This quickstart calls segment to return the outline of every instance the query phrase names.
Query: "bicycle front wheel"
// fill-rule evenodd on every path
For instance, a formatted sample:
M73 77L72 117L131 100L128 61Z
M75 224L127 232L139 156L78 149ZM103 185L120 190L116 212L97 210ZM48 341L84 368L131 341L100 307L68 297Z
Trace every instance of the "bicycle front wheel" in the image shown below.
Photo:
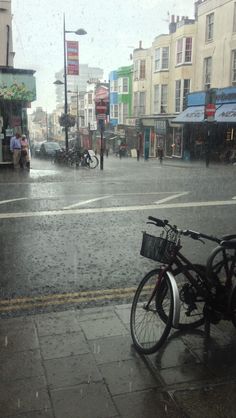
M206 270L207 276L212 282L212 284L225 285L226 282L233 279L233 277L236 277L236 249L230 249L219 246L212 251L207 261L207 265Z
M130 322L131 334L134 345L138 352L145 354L150 354L155 352L160 348L167 338L171 329L173 317L173 297L172 288L168 277L166 273L162 279L161 285L157 287L157 282L161 269L155 269L147 274L142 280L139 285L134 296L131 311ZM161 318L161 314L164 310L167 317L166 322Z
M89 168L93 169L97 167L99 163L98 159L95 155L93 156L87 157L86 162L88 164Z

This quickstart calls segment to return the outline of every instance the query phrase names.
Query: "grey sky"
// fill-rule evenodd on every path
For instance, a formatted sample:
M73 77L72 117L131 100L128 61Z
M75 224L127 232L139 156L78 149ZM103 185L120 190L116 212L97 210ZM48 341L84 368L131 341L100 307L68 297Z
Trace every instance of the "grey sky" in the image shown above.
M104 69L104 77L107 78L109 71L116 69L121 66L130 64L129 56L132 51L132 46L137 47L140 39L143 43L143 47L150 47L153 40L157 35L168 32L167 13L192 17L194 13L194 0L102 0L96 1L92 0L12 0L14 48L15 53L15 67L36 69L37 91L37 101L34 106L39 105L50 111L55 107L55 88L53 84L55 72L63 68L63 12L66 12L66 30L75 30L82 27L88 32L86 36L67 35L67 40L80 40L80 61L91 66L98 66Z

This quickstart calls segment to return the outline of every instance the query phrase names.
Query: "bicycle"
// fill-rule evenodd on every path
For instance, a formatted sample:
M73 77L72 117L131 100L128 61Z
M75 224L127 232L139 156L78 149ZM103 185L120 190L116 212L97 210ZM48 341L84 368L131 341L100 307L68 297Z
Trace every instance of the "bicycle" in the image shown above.
M228 299L228 307L227 316L222 306L222 287L225 288L218 276L225 264L218 264L218 271L212 272L211 276L206 276L206 270L211 268L214 257L214 252L212 252L210 262L205 266L191 263L180 251L182 247L180 238L185 235L195 240L205 239L217 243L220 248L228 249L225 243L229 242L234 245L236 235L229 235L219 238L191 230L180 230L175 225L171 225L168 220L161 220L149 216L150 224L163 228L163 233L161 237L156 237L144 232L141 251L142 256L161 262L163 266L150 271L141 281L135 293L131 309L130 324L132 340L137 351L144 354L151 354L158 350L167 338L172 327L181 330L186 330L200 326L207 322L219 321L223 316L232 319L231 312L232 308L231 304L236 305L236 293L231 285L231 294ZM213 317L212 312L216 312L218 305L221 310L221 316ZM222 239L224 244L223 248Z

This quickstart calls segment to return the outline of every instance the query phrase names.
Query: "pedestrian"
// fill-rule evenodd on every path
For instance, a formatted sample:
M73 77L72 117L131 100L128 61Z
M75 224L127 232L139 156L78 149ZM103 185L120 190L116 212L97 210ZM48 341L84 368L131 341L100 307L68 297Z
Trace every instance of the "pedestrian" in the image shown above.
M30 169L29 152L29 146L28 141L26 137L26 135L22 135L21 138L21 152L20 165L23 170L25 168Z
M16 133L15 136L12 137L10 141L10 151L12 152L13 156L13 165L14 169L18 169L20 166L21 150L21 137L19 133Z
M158 155L160 163L161 165L163 161L163 156L164 152L163 154L163 149L160 145L158 148Z

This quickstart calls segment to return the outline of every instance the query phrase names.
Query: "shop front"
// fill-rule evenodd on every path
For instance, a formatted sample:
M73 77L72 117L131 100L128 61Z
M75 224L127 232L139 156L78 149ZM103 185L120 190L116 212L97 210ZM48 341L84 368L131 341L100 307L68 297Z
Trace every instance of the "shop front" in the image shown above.
M236 161L236 87L230 87L222 89L216 89L216 112L213 121L208 121L205 117L205 100L206 92L195 92L188 95L187 103L188 107L179 115L176 117L174 122L183 125L183 158L198 160L205 159L205 151L208 144L210 147L210 155L212 160L226 162L232 162Z
M6 67L0 67L0 164L11 164L12 160L12 156L10 152L10 138L17 132L28 135L27 108L31 107L31 102L36 100L36 83L33 75L36 71L30 70L15 69Z

